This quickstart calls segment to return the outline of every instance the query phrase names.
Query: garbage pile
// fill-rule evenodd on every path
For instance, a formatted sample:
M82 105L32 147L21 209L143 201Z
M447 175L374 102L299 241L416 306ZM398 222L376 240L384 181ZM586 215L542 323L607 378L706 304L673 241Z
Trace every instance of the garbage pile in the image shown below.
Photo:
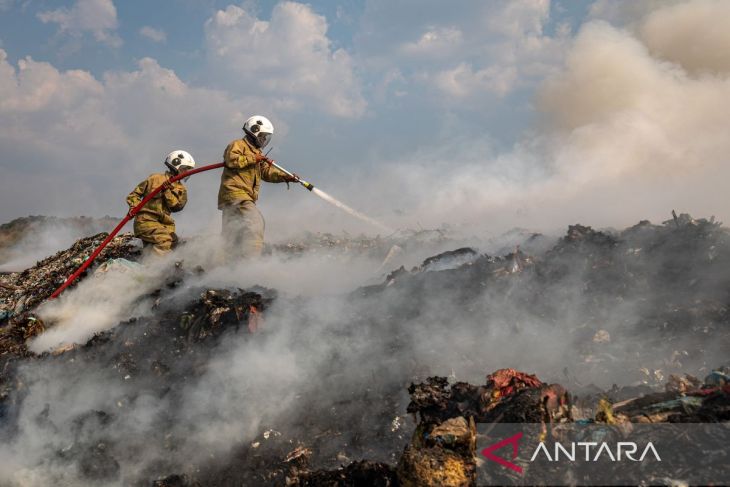
M311 472L300 475L298 485L364 485L446 487L477 485L477 467L484 462L477 452L477 423L525 423L542 424L547 432L554 425L569 423L616 425L631 423L714 423L730 421L730 367L713 371L703 382L691 377L673 377L666 385L666 392L658 392L611 403L607 392L581 398L574 397L559 384L544 384L535 376L512 369L501 369L487 375L485 385L477 386L462 382L450 384L446 377L430 377L424 382L409 386L410 401L408 412L418 416L418 423L395 468L380 465L367 479L368 483L362 482L362 461L337 470ZM684 467L667 465L664 474L681 482ZM572 404L575 400L593 405L585 410ZM677 388L677 383L691 384L690 389ZM490 484L498 485L500 478L492 478ZM316 479L326 479L326 483L311 483ZM637 472L637 483L642 479L641 472ZM509 471L497 471L499 475L507 475Z
M428 310L428 322L445 323L476 322L475 312L485 320L484 332L490 322L519 336L528 333L544 333L546 337L559 336L570 348L559 374L573 388L590 388L591 384L575 374L577 370L585 377L597 377L615 366L620 366L626 381L660 387L671 373L681 373L689 366L700 372L707 372L718 363L708 359L708 350L716 356L730 349L730 270L730 232L715 221L682 215L659 226L644 221L621 232L604 232L580 225L570 226L567 233L542 255L527 255L519 247L505 256L474 255L471 249L464 249L459 253L470 257L463 265L429 273L443 259L454 259L448 252L430 259L410 271L400 268L388 275L383 283L358 289L353 295L379 302L386 296L398 296L400 316L424 316L423 310ZM459 303L454 307L433 307L434 297L443 303ZM532 322L539 323L537 332L527 327ZM483 300L486 292L491 299Z
M381 268L385 270L394 263L402 260L406 256L415 254L428 256L446 249L450 250L464 243L464 240L451 235L447 229L421 229L417 230L399 230L392 234L372 237L362 235L354 236L344 232L339 235L328 233L315 233L307 232L301 237L284 242L267 245L266 250L271 254L290 257L296 257L306 255L322 256L331 259L347 258L355 256L369 258L382 262Z
M173 287L155 291L156 304L154 316L133 318L108 331L99 333L86 343L39 355L28 354L24 361L6 361L0 375L0 420L7 425L17 424L22 413L24 390L22 368L31 365L40 370L63 370L63 376L81 377L89 371L90 363L103 374L106 382L122 387L124 392L116 399L116 407L111 410L89 410L75 416L72 423L75 436L74 442L56 453L53 461L78 472L79 479L94 484L117 481L121 478L118 456L129 456L129 450L136 443L141 450L141 445L156 442L165 445L174 453L172 429L164 424L175 424L177 411L172 409L156 419L162 423L154 437L138 437L131 433L127 442L119 441L119 432L114 432L115 424L127 415L136 402L152 400L176 402L183 395L186 385L205 373L206 365L212 360L216 345L221 343L229 333L254 333L263 323L263 314L276 296L275 292L264 289L249 291L237 289L185 289L182 295ZM54 431L57 427L48 417L39 426L42 431ZM179 302L187 303L180 310Z
M22 414L25 387L23 369L31 365L36 369L56 372L67 378L83 377L92 365L114 389L122 388L123 393L114 398L115 406L112 410L89 410L72 417L73 442L52 453L52 464L75 473L77 481L96 485L124 481L120 458L129 458L137 448L140 464L151 460L142 456L143 449L151 444L170 455L155 460L148 469L140 471L132 481L160 486L232 485L294 485L301 476L305 485L324 485L342 478L353 478L362 485L395 485L378 483L381 477L393 478L393 469L385 463L365 461L346 466L344 472L312 471L309 465L314 450L348 464L353 455L337 445L353 419L349 414L367 395L361 393L337 406L349 413L338 416L333 406L327 415L306 407L300 408L290 421L303 427L281 431L271 428L261 431L253 441L240 443L219 460L211 457L203 464L189 464L187 473L159 474L177 471L184 462L178 442L185 440L176 426L185 414L172 407L154 418L160 424L151 435L138 436L134 431L118 432L119 424L134 420L135 406L149 400L174 404L183 402L188 387L205 376L220 350L234 336L251 341L266 339L267 334L266 313L277 297L275 290L205 289L184 286L184 280L174 280L174 286L156 290L153 294L156 303L152 315L133 318L95 336L86 343L38 355L26 354L22 361L7 361L0 377L0 420L6 425L17 425ZM405 435L386 421L381 427L360 433L364 444L382 438L382 431L388 431L399 444ZM369 403L379 405L384 416L399 408L392 391L380 391ZM48 405L39 416L39 428L50 435L60 427L48 418L53 405ZM301 396L302 404L318 404L318 397Z
M7 263L11 261L12 270L20 270L17 266L24 262L28 262L28 256L44 256L43 251L48 248L47 238L52 237L52 241L58 244L71 243L76 239L95 234L105 229L114 227L120 219L107 216L101 218L81 217L64 218L43 216L30 216L15 219L0 226L0 269ZM18 262L13 264L13 260Z
M0 274L0 356L5 355L10 351L14 354L25 355L24 344L26 339L37 334L38 320L32 315L32 311L49 297L57 287L83 263L108 234L102 233L89 237L80 239L69 248L37 262L34 266L20 272ZM131 234L123 234L113 239L99 256L98 262L103 262L109 259L137 259L141 253L141 249Z
M8 319L15 315L20 315L26 309L30 310L49 297L56 288L85 261L108 234L104 233L99 234L79 240L68 249L57 253L38 262L34 266L20 272L7 273L0 276L0 297L3 301L0 319ZM99 256L99 262L117 258L134 259L140 255L140 248L131 234L122 234L112 240Z
M346 253L354 251L360 253L369 252L373 250L382 251L381 246L388 244L383 244L380 237L371 238L364 235L356 236L352 236L346 233L340 235L336 235L329 233L318 233L306 232L301 238L281 243L272 244L269 249L273 252L296 255L308 252L317 253L337 251Z
M730 418L727 355L730 345L730 233L717 222L680 215L658 226L645 221L617 233L575 224L545 252L529 253L530 245L515 246L503 255L486 255L476 246L453 245L409 268L399 266L377 285L361 287L342 296L307 297L285 296L261 287L236 288L199 285L203 270L183 273L145 298L155 303L148 314L130 317L84 344L36 356L23 348L25 338L55 325L29 313L76 266L68 262L90 252L94 241L86 239L20 275L3 276L3 282L20 289L1 291L13 312L24 295L23 309L3 320L0 353L17 358L0 370L0 432L9 444L23 434L18 420L59 441L48 445L32 471L47 470L68 483L115 483L166 486L242 485L474 485L479 466L475 452L479 423L638 423L727 422ZM110 406L79 407L63 425L53 419L58 407L46 390L76 391L82 376L114 399ZM291 257L314 248L325 252L390 254L395 243L384 238L340 241L312 236L305 246L275 249ZM116 257L134 259L135 245L121 236L100 263ZM419 238L444 244L442 236L428 232L398 240L403 253L417 252ZM281 369L282 384L267 381L272 369ZM226 444L222 453L196 440ZM217 402L228 402L233 411L216 409ZM74 425L66 436L58 434L67 424Z

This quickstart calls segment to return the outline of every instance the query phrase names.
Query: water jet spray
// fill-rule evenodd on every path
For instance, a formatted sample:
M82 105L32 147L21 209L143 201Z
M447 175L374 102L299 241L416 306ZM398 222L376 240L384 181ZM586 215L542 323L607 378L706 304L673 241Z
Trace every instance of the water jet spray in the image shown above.
M274 161L269 159L267 162L289 176L294 179L305 188L330 204L339 208L351 215L376 227L388 233L393 233L394 231L390 228L360 212L350 207L318 188L316 188L310 183L298 177L278 164Z

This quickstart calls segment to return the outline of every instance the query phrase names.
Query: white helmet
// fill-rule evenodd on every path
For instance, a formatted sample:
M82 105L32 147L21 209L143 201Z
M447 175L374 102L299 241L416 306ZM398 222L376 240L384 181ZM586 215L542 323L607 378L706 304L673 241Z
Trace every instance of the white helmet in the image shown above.
M165 166L171 166L179 173L187 171L193 169L195 166L195 162L191 154L185 151L181 150L176 150L169 153L165 160Z
M251 138L259 149L263 149L270 141L274 131L273 124L266 117L255 115L246 120L243 127L244 132Z

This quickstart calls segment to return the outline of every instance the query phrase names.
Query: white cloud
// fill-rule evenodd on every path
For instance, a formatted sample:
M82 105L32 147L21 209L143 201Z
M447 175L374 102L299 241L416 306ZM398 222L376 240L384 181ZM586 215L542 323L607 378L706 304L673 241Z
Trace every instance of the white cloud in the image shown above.
M79 108L102 94L102 85L86 71L76 70L60 72L48 63L37 62L28 57L19 61L17 69L8 63L6 53L0 49L0 114L0 123L3 128L3 138L12 133L21 133L32 130L35 126L42 132L64 122L64 111L70 107ZM23 123L23 118L27 115L43 111L44 116L27 125ZM69 125L64 124L64 129L68 129Z
M40 12L37 17L44 23L53 23L58 24L60 33L64 33L74 36L79 36L89 32L96 41L115 47L121 46L122 40L115 33L118 24L117 17L117 12L112 0L77 0L71 8L61 8L54 10Z
M251 98L233 99L221 91L192 87L179 79L173 71L163 68L152 58L141 59L136 70L107 73L100 79L83 70L62 71L48 63L26 58L13 65L9 63L5 52L0 49L0 146L3 152L0 191L3 195L3 213L7 216L49 212L75 214L102 213L117 214L124 208L123 198L137 182L150 173L162 169L160 162L166 153L177 147L189 149L200 162L216 162L226 144L241 133L237 130L244 116L239 107L262 108L261 102ZM206 203L191 206L189 214L210 214L215 207L215 178L200 178L207 191L196 196ZM62 191L58 188L69 188L73 191Z
M359 117L364 113L366 106L350 55L343 49L334 49L327 35L327 23L325 18L315 13L309 6L294 2L283 2L275 5L270 21L260 20L242 8L232 5L215 13L205 24L208 59L213 68L215 79L221 81L233 92L254 93L271 97L278 107L289 108L315 107L329 114L341 117Z
M486 17L486 23L490 32L500 34L512 40L519 40L526 37L542 36L543 32L543 27L549 19L550 5L550 0L513 0L498 4L497 8L492 9Z
M454 51L463 43L463 34L458 28L451 26L446 26L442 27L432 27L422 34L418 40L402 44L399 48L405 55L420 56L431 58L446 55L453 55Z
M460 2L445 8L440 2L410 3L406 9L401 3L397 8L382 0L369 0L365 15L365 32L358 35L365 65L372 71L380 71L383 76L397 66L408 82L436 91L437 96L430 98L446 104L452 109L457 102L459 107L480 107L497 97L503 97L521 88L535 85L547 75L556 71L570 39L570 29L566 26L559 26L554 34L546 35L544 27L550 20L550 0L515 0Z
M463 98L479 93L489 93L499 96L503 96L510 92L514 86L517 79L517 71L514 66L490 66L475 71L472 65L467 63L461 63L455 68L441 71L435 74L430 80L438 89L454 98Z
M167 39L166 34L162 29L157 29L150 26L143 26L139 31L140 36L148 39L154 42L160 43L164 43Z

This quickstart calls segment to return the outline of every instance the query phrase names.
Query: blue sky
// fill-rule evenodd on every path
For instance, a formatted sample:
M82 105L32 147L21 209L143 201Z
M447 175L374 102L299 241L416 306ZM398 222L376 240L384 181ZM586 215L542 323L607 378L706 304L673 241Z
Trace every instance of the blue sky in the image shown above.
M57 35L58 24L41 22L38 16L41 12L57 10L61 5L70 8L74 1L4 0L0 18L3 46L12 62L29 55L35 59L51 61L60 69L84 69L98 75L109 69L133 69L136 60L145 57L154 57L186 80L195 80L196 65L202 60L202 46L204 42L204 24L215 12L232 4L242 5L262 18L269 18L276 1L242 2L204 0L157 0L150 2L139 0L118 1L114 3L118 27L114 30L123 41L123 47L116 49L105 45ZM394 10L406 10L410 21L426 27L433 18L440 18L449 10L455 12L455 21L467 8L461 9L457 6L443 7L437 12L425 12L421 19L412 18L409 14L414 10L431 10L431 8L418 9L415 2L404 2L402 7L388 5L381 11L367 5L365 0L305 2L317 13L326 17L328 24L327 36L336 48L354 49L357 39L365 37L370 23L382 20L381 15L387 15ZM560 22L570 22L575 28L586 17L591 2L572 0L552 3L550 22L545 25L546 32L550 32ZM142 27L151 27L165 33L166 41L158 42L139 34ZM406 19L400 18L389 27L400 30L399 22Z
M143 1L129 0L0 0L0 118L0 164L4 172L0 221L28 214L122 214L124 196L134 184L159 167L161 157L174 147L189 150L201 164L216 162L227 142L240 135L240 124L249 114L260 113L272 117L278 130L273 143L277 159L354 205L396 225L461 223L515 209L503 222L562 224L558 208L540 215L546 183L563 184L575 174L604 167L599 161L571 169L577 149L606 157L605 138L630 142L632 131L619 131L615 116L631 112L634 122L647 119L670 140L676 127L663 126L662 115L645 110L655 102L640 85L625 88L636 105L608 108L580 99L582 85L568 91L550 90L553 83L569 85L582 76L617 86L628 78L622 62L586 75L571 59L584 57L583 65L593 65L589 50L625 55L631 69L652 71L656 83L679 84L678 70L696 84L682 84L682 89L700 90L695 64L710 69L701 74L725 81L723 59L691 59L663 33L687 23L686 35L693 36L691 19L723 16L727 1L693 0L687 2L539 0L438 2L433 0L309 2L170 0ZM321 223L321 229L350 228L339 214L299 192L266 187L260 204L271 221L288 228L303 218ZM219 218L215 209L216 175L191 180L191 208L181 217L183 228L199 229ZM645 174L647 147L639 147L626 166ZM610 225L626 218L627 209L609 214L599 205L596 219ZM577 147L575 139L584 136L588 126L613 131ZM651 216L673 200L661 197L644 210ZM707 27L711 43L724 42L722 28ZM512 195L536 194L530 204ZM664 157L663 149L655 147L651 157ZM713 207L714 201L699 205L698 212ZM570 209L565 221L582 215ZM616 191L603 187L604 199ZM690 194L676 203L695 201ZM585 189L593 194L593 179Z

